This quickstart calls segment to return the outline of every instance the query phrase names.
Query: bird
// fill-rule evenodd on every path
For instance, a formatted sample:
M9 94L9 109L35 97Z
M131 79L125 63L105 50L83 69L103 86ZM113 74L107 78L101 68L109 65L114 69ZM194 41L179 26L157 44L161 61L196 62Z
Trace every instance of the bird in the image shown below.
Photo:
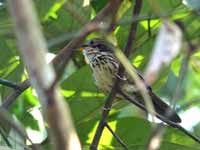
M120 65L120 61L118 60L114 54L114 48L116 48L113 44L101 38L94 38L87 42L88 43L81 45L81 49L85 58L86 62L88 62L92 71L94 81L98 89L104 93L107 94L110 92L114 84L116 79L120 81L119 88L121 92L117 93L117 97L123 98L136 105L145 111L148 112L146 106L145 107L145 102L139 90L135 84L134 85L134 80L125 72L123 76L121 78L118 74L118 69ZM162 100L154 93L152 89L145 81L141 74L137 71L136 73L144 84L152 101L152 103L154 107L156 115L159 119L173 126L174 122L176 124L181 122L181 119L175 111L166 103ZM170 116L169 114L170 111Z

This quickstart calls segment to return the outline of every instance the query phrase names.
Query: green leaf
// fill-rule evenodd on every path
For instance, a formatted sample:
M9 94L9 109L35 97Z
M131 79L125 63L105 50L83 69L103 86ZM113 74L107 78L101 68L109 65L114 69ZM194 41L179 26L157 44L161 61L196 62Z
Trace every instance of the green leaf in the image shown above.
M97 89L94 83L93 76L92 78L92 73L89 67L90 66L85 66L87 67L83 67L79 70L74 73L69 77L62 83L61 87L66 90L73 90L77 92L78 91L84 91L97 92Z

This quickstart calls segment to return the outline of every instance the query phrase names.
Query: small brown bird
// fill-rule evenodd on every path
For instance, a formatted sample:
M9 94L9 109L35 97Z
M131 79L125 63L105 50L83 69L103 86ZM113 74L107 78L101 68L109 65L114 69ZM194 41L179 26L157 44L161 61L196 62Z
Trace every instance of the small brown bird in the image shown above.
M122 97L137 105L145 111L147 111L146 109L144 100L139 91L135 85L134 82L126 72L123 77L119 77L117 74L119 66L119 62L115 56L113 52L114 46L110 43L102 39L101 39L95 38L97 39L93 39L87 44L83 45L82 49L86 60L90 65L90 67L92 71L95 83L99 90L100 90L105 93L109 93L113 85L116 78L120 80L121 80L120 83L119 87L122 92L117 95L121 97ZM157 96L153 93L151 87L146 84L145 81L139 73L138 74L139 76L145 84L149 94L152 100L156 114L156 116L165 122L169 121L169 120L174 123L180 123L181 121L180 117L165 103ZM168 115L168 112L170 112L170 115ZM134 101L130 99L134 99L135 103ZM124 95L128 95L128 97L126 96ZM136 104L138 103L139 105Z

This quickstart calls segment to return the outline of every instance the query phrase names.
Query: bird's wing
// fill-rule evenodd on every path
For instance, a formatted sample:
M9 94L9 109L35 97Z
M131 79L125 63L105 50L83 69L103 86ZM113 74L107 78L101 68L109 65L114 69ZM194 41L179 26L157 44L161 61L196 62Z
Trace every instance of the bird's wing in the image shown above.
M141 74L137 74L144 83L147 89L149 96L151 97L152 103L156 112L158 117L165 122L167 122L164 120L169 120L175 123L180 123L181 121L180 117L177 115L175 111L171 109L169 105L167 104L157 96L154 94L151 88L145 81ZM139 106L141 108L146 111L147 111L144 100L141 94L140 93L131 77L127 74L125 73L124 77L121 77L120 80L121 80L120 85L120 90L129 96L129 98L128 100L136 105L138 105L134 103L134 101L140 105L141 105L141 107ZM125 99L127 99L126 97ZM119 80L119 77L118 78Z

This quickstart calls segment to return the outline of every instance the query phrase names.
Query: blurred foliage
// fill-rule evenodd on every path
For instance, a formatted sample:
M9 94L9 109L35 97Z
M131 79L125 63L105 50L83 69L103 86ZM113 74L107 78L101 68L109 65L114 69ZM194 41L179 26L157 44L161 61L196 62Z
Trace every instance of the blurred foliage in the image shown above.
M180 66L188 50L186 39L189 39L197 48L190 58L189 63L181 89L181 93L177 100L177 107L186 103L193 99L200 99L200 78L199 74L200 62L200 49L199 45L200 39L200 18L199 14L200 6L198 0L180 0L176 1L172 0L154 0L152 6L149 1L144 1L140 15L136 18L132 18L132 9L134 2L127 0L120 9L119 15L120 19L114 34L117 40L119 46L123 49L126 43L130 25L132 19L139 20L136 39L132 48L135 52L130 55L130 61L142 72L148 63L158 30L161 23L161 17L165 16L173 21L178 20L182 22L185 28L182 50L169 66L164 67L157 81L153 86L153 90L168 103L174 95L178 80ZM105 96L96 89L92 77L89 67L85 64L84 59L80 52L77 52L72 59L73 64L66 68L66 72L61 83L61 92L70 106L76 128L84 149L88 149L90 143L93 137L100 115ZM72 6L76 13L88 21L94 17L106 4L109 0L86 0L82 1L76 0L34 0L34 2L50 52L55 54L75 36L76 36L83 25L77 18L73 16L73 13L68 11L66 5ZM27 76L24 70L24 67L18 49L12 22L8 10L6 1L0 0L0 47L0 78L6 79L17 83L21 82ZM112 128L122 139L130 149L139 150L144 150L151 130L151 123L145 120L139 118L139 114L134 107L128 107L128 102L117 102L113 109L109 118L109 123ZM33 89L29 88L15 101L10 110L25 128L33 142L42 143L43 149L50 149L51 145L47 138L46 123L40 118L41 114L37 97ZM166 133L161 144L161 149L166 150L170 149L177 150L196 150L200 149L198 144L176 129L170 127L166 127ZM100 149L105 150L113 150L122 149L109 132L105 130L100 142ZM3 85L0 85L0 100L3 101L13 90ZM193 133L200 136L200 126L193 124L194 129ZM0 138L0 145L6 145L5 139ZM6 134L13 137L13 130L8 130ZM10 141L21 141L21 139L9 138ZM181 113L187 112L188 108L184 108ZM89 39L97 34L93 34L87 38ZM200 107L197 103L195 106Z

